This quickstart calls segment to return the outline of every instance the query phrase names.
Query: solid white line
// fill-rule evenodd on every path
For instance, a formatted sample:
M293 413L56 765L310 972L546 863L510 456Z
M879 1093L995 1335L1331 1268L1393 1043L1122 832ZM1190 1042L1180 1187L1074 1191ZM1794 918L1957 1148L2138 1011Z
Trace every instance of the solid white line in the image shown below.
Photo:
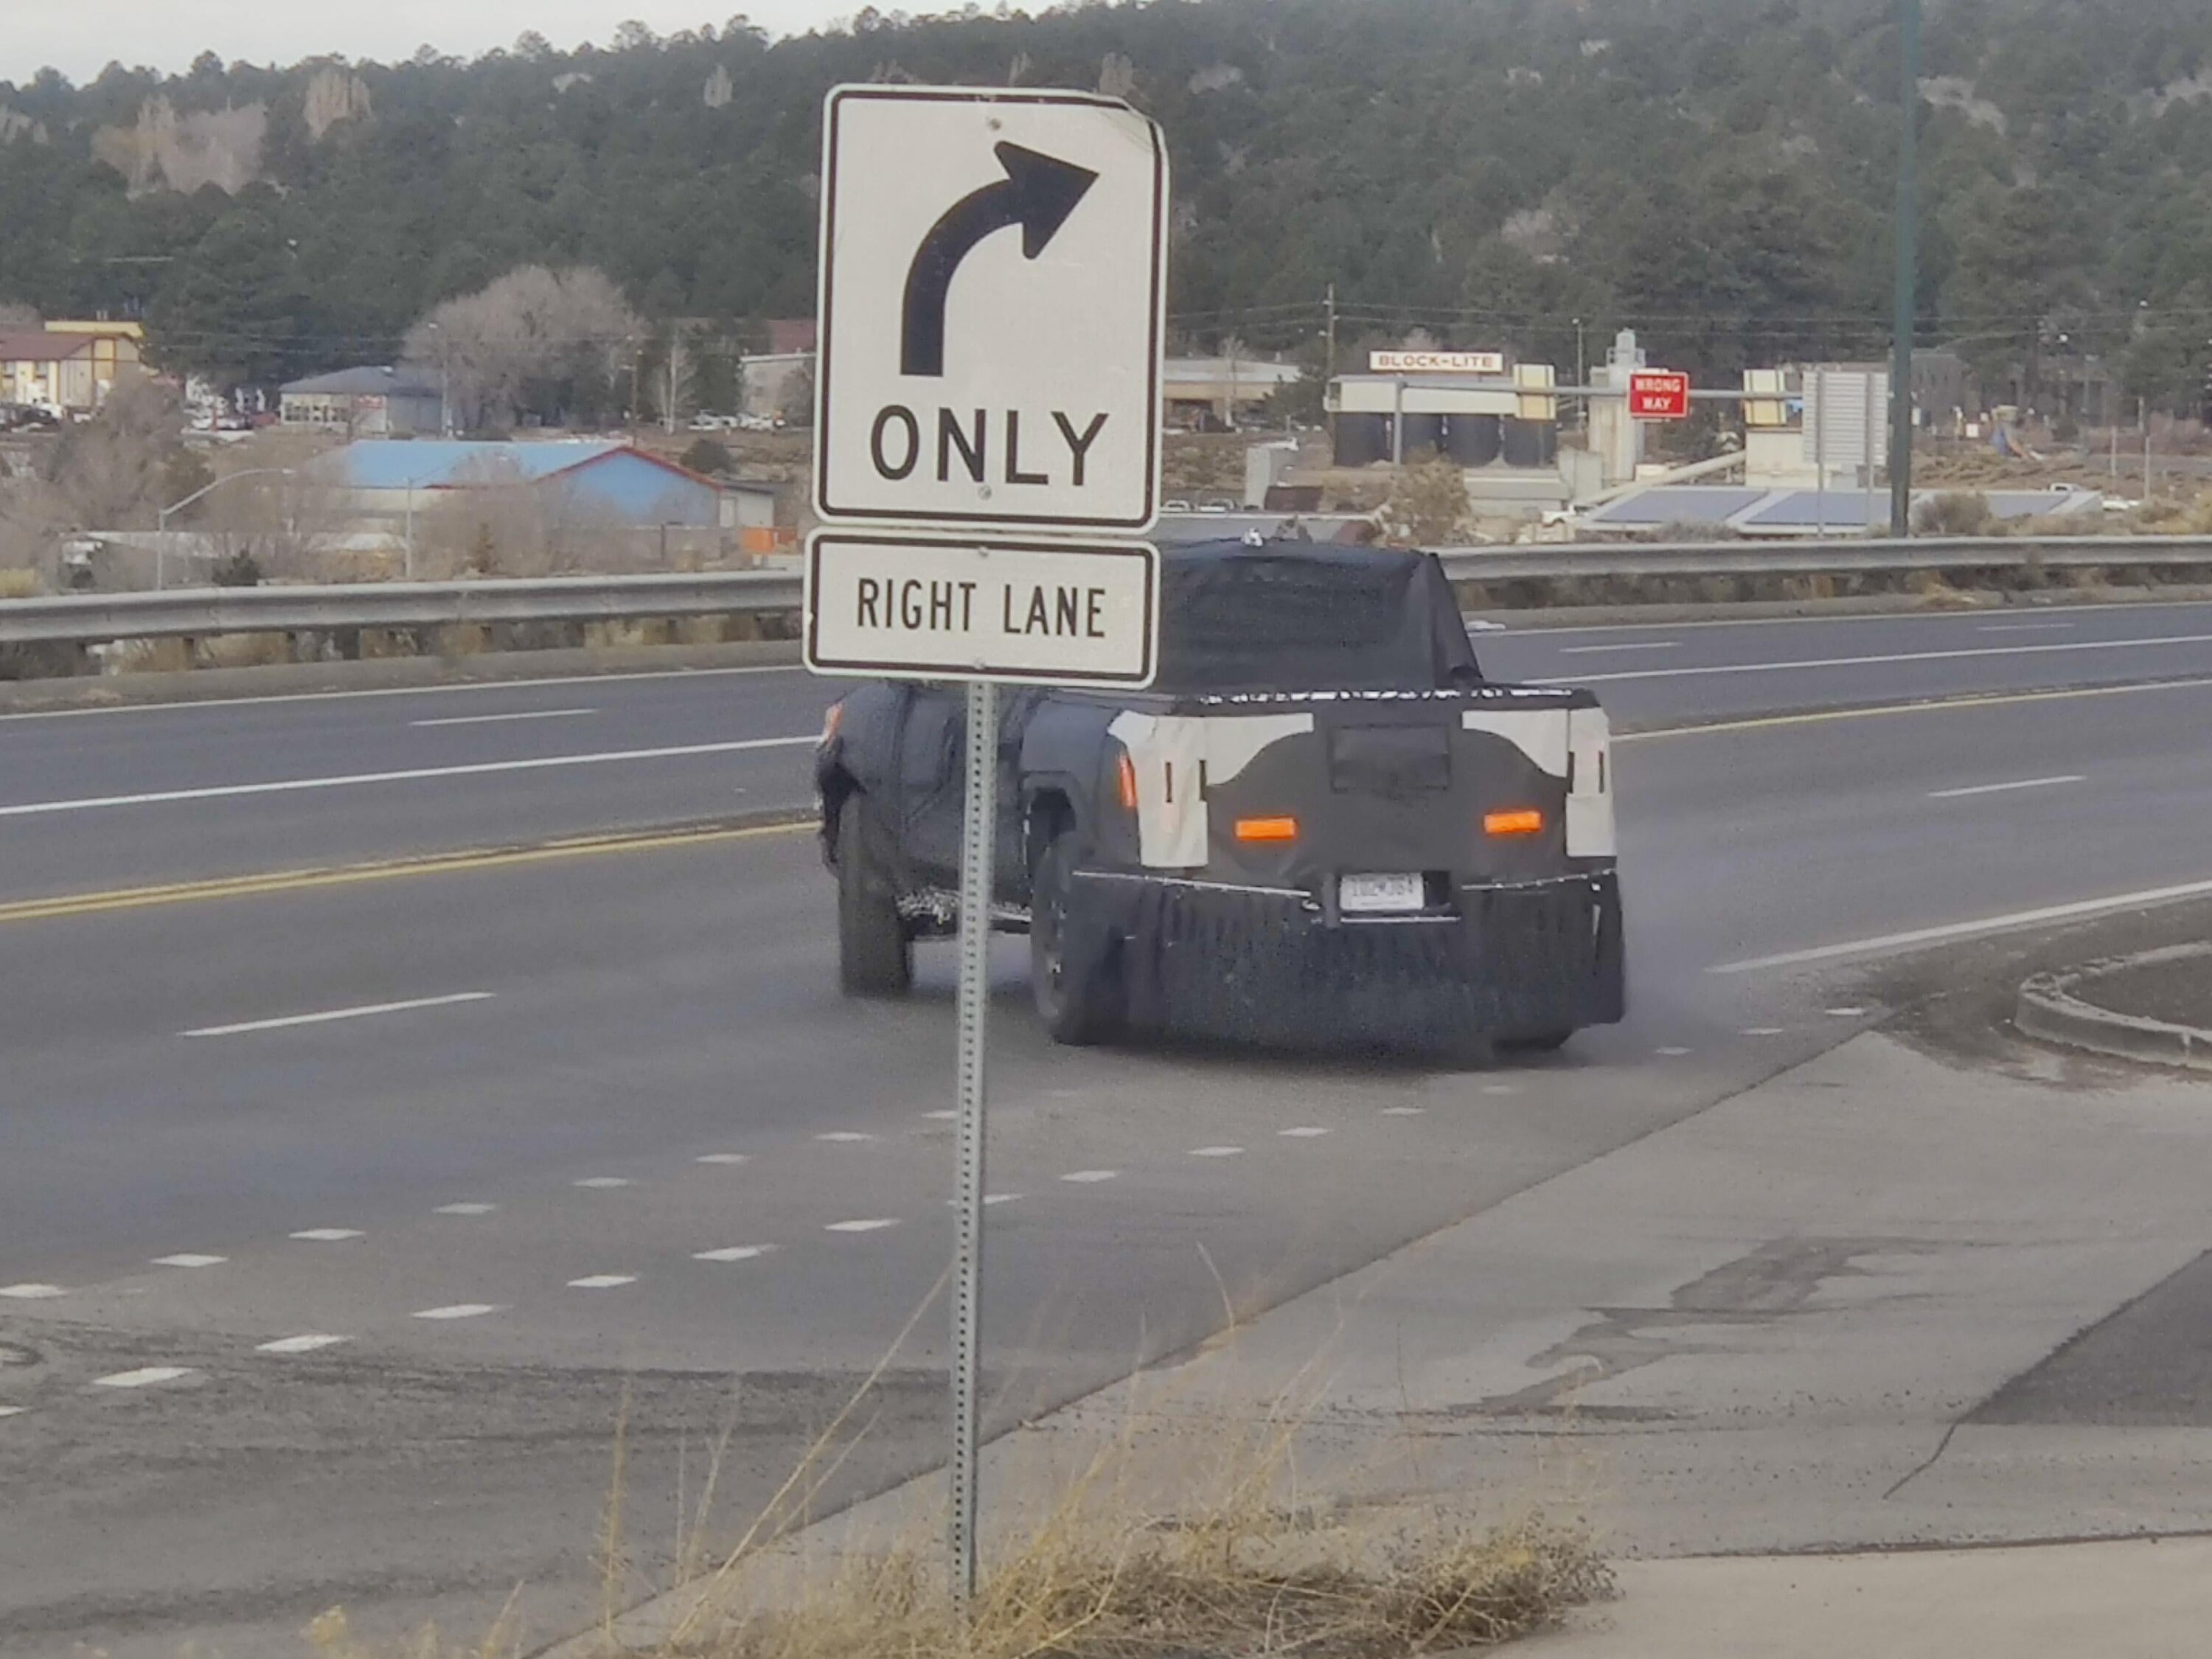
M569 1288L593 1289L616 1288L635 1283L638 1276L631 1274L605 1273L584 1277L567 1282Z
M1523 683L1533 686L1582 685L1622 681L1786 672L1797 670L1894 665L1898 664L2212 643L2212 633L2139 638L2069 641L2036 645L1971 647L1746 664L1731 664L1623 671L1597 675L1531 679Z
M2071 622L2041 622L2016 623L1986 623L1979 625L1976 631L1990 633L2025 633L2054 631L2063 631L2073 629L2076 624Z
M1903 715L1978 713L2038 703L2106 698L2165 691L2212 692L2212 676L2187 678L2011 692L1988 692L1820 709L1778 715L1754 715L1725 720L1615 732L1611 739L1614 746L1648 740L1729 734Z
M75 708L25 711L0 714L0 723L88 716L163 713L252 705L269 705L523 690L589 684L601 686L627 682L805 673L802 665L765 665L474 681L454 684L184 700L161 702L119 703Z
M332 1243L360 1238L365 1236L361 1230L341 1228L316 1228L293 1232L289 1236L295 1240L311 1242Z
M2081 782L2086 781L2085 775L2059 775L2051 776L1927 792L1927 798L1933 799L1951 799Z
M693 1259L703 1261L726 1263L755 1259L772 1252L775 1247L765 1245L732 1247L695 1253Z
M190 1253L181 1253L155 1259L151 1264L185 1269L196 1269L223 1264L228 1259L220 1255Z
M0 818L55 814L125 806L191 802L278 793L641 761L657 760L815 745L819 738L810 735L585 753L337 775L0 805Z
M1595 633L1666 632L1814 625L1875 624L1898 623L1954 623L1997 613L1987 611L1864 611L1840 614L1738 617L1714 617L1661 621L1628 622L1545 627L1532 623L1510 630L1517 640ZM2204 610L2207 603L2200 599L2121 604L2089 604L2034 608L2038 616L2121 616L2166 611Z
M1079 1184L1093 1184L1109 1181L1117 1177L1119 1171L1111 1170L1083 1170L1065 1174L1059 1177L1062 1182Z
M322 1334L310 1334L280 1339L258 1345L255 1352L281 1355L293 1355L313 1352L343 1343L349 1339L342 1335Z
M1558 654L1596 654L1680 648L1680 641L1659 641L1558 647Z
M2112 911L2212 895L2212 879L2045 907L1978 920L1942 925L1716 965L1706 971L1718 975L1734 975L1869 955L1884 954L1988 933L2099 915ZM1831 1009L1837 1018L1855 1017L1864 1010Z
M597 708L580 707L577 708L513 712L498 714L416 720L409 722L410 727L428 728L482 725L595 715L600 712Z
M0 1297L19 1300L50 1299L65 1295L66 1291L62 1287L45 1283L23 1283L0 1287Z
M890 1228L899 1224L896 1218L878 1218L850 1220L826 1224L825 1231L849 1233L860 1233Z
M472 992L353 1007L191 1030L179 1034L191 1039L240 1035L491 1000L495 993Z
M191 1369L173 1366L154 1366L114 1374L94 1379L94 1386L119 1389L133 1389L172 1382L192 1375Z
M450 1321L486 1316L501 1310L499 1304L462 1304L447 1305L416 1311L411 1316L420 1319L434 1321Z

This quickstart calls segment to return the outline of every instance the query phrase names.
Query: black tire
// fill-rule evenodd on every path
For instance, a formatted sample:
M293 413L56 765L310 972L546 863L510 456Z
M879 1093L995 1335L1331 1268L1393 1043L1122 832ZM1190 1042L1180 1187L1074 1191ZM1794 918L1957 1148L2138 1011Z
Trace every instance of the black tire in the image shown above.
M912 979L912 945L897 908L895 885L877 859L882 836L865 797L856 791L848 795L839 810L836 854L840 982L845 994L857 996L897 996L908 992Z
M1077 844L1072 832L1063 830L1054 837L1039 859L1032 877L1030 939L1032 998L1040 1023L1056 1042L1071 1046L1091 1046L1111 1039L1123 1026L1124 1009L1117 965L1107 951L1094 949L1070 951L1068 909Z
M1574 1034L1573 1027L1561 1030L1504 1039L1498 1045L1501 1050L1525 1054L1547 1054L1555 1052L1563 1048Z

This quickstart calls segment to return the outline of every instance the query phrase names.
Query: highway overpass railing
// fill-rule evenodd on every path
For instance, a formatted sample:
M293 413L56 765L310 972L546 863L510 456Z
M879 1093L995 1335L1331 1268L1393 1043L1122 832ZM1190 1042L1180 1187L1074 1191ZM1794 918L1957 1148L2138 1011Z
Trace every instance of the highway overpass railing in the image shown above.
M82 593L0 601L0 646L102 643L127 639L199 638L246 633L319 634L514 623L580 623L796 612L802 601L797 571L744 571L342 585L278 585L123 593ZM1454 581L1487 583L1567 580L1883 574L1910 572L2212 568L2212 537L2109 537L1863 539L1801 543L1621 544L1491 547L1447 550L1441 556Z

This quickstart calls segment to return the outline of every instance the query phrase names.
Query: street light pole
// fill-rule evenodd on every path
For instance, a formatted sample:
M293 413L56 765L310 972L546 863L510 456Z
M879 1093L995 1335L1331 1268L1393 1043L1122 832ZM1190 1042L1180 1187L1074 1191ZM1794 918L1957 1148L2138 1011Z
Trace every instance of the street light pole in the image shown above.
M177 501L157 509L156 591L163 591L166 584L166 540L168 521L173 514L195 503L221 487L246 478L272 476L292 477L295 468L251 468L224 475Z
M1899 0L1901 112L1896 223L1896 268L1893 318L1891 476L1891 534L1899 539L1910 536L1913 415L1911 374L1917 309L1917 231L1916 168L1922 0Z

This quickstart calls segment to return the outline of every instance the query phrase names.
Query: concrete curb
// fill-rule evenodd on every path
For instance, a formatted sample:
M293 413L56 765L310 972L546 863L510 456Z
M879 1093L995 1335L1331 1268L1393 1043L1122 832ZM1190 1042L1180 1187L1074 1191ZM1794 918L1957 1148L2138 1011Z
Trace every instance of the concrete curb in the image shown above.
M471 684L756 666L798 667L801 650L798 641L732 641L718 644L494 652L453 657L428 656L0 681L0 714L40 712Z
M2014 1023L2021 1032L2044 1041L2150 1064L2212 1071L2212 1031L2104 1009L2075 992L2100 978L2123 970L2212 957L2212 942L2172 946L2030 977L2018 991Z

